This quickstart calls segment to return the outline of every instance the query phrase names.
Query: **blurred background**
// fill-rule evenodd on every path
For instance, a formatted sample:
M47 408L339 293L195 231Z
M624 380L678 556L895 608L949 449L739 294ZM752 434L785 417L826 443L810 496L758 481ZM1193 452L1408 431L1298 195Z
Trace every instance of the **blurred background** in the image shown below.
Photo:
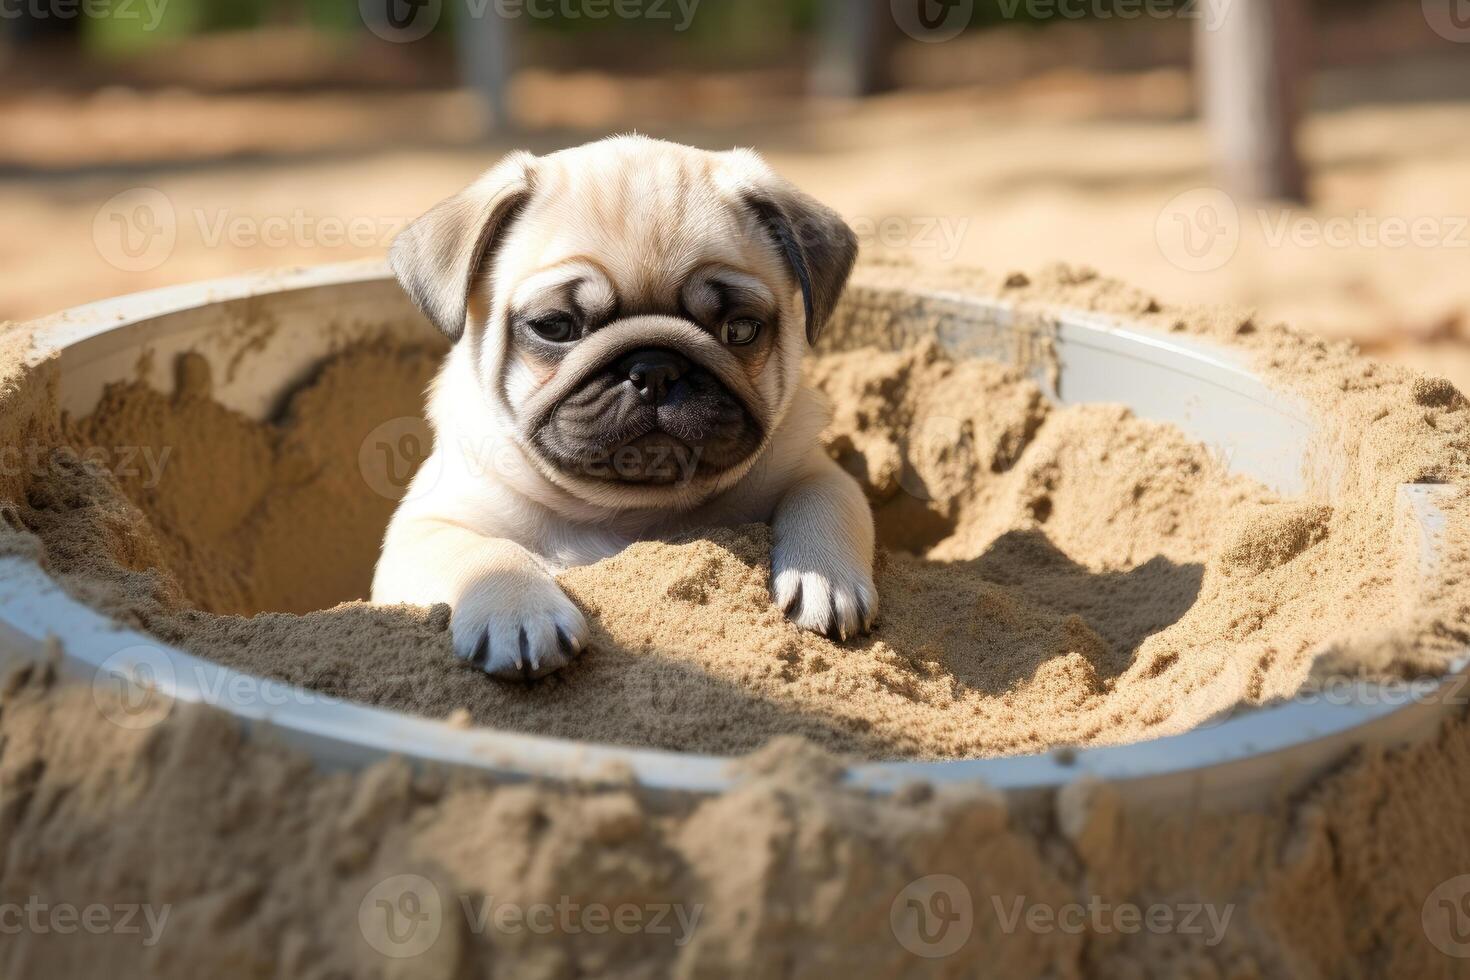
M396 230L513 147L541 152L631 129L715 149L754 146L791 179L847 215L869 252L1016 271L1064 260L1123 278L1170 301L1238 303L1470 385L1470 2L1462 0L495 0L0 0L0 319L22 319L110 295L248 270L382 255Z

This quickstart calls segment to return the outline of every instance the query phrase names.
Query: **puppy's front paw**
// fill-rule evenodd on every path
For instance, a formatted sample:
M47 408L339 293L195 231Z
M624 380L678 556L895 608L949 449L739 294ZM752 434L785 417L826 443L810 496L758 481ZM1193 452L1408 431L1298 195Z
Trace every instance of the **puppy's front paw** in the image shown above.
M829 557L803 559L798 555L784 553L778 548L772 562L772 591L775 602L797 626L839 641L865 634L871 630L878 606L876 590L870 570L857 564Z
M588 625L582 613L550 576L539 570L503 571L488 575L452 608L451 631L456 655L482 666L487 673L500 678L526 680L543 677L565 667L580 653L588 638Z

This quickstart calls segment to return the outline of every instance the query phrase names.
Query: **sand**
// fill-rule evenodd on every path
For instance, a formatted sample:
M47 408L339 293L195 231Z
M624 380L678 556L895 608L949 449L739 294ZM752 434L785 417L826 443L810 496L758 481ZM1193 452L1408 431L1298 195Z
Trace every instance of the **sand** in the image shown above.
M1470 791L1470 726L1460 720L1417 749L1364 755L1298 797L1257 812L1207 812L1187 806L1140 814L1107 788L1081 783L1031 808L1014 808L981 786L873 797L835 784L836 761L802 743L780 741L746 763L744 779L724 796L659 798L631 786L516 785L410 769L393 760L354 774L317 772L304 758L264 741L247 741L227 717L185 705L156 727L127 731L103 721L86 687L58 686L45 667L10 679L0 704L0 843L0 907L59 906L135 909L134 932L25 930L0 944L0 968L7 976L506 978L717 976L1008 977L1450 978L1464 975L1450 925L1433 899L1463 899L1470 835L1462 804ZM923 883L937 875L956 918L931 946L900 918L910 899L932 903ZM1167 930L1142 926L1142 913L1169 917ZM385 911L417 914L420 933ZM1034 926L1008 924L1018 907ZM1048 909L1071 924L1046 926Z
M33 928L0 945L6 975L139 975L441 976L971 975L979 962L996 975L1268 977L1457 976L1453 924L1434 914L1470 892L1457 877L1470 868L1470 722L1455 716L1434 740L1395 753L1365 752L1293 796L1244 811L1151 810L1086 781L1021 804L976 786L869 796L836 783L845 759L990 755L1155 737L1283 697L1332 673L1432 673L1467 636L1470 505L1459 491L1444 498L1452 525L1435 575L1406 562L1394 496L1399 483L1470 481L1470 411L1453 387L1235 313L1176 309L1080 270L934 283L1113 311L1235 345L1324 419L1309 494L1287 499L1225 474L1220 461L1170 428L1139 421L1118 407L1047 408L1034 381L989 361L946 358L928 343L890 351L897 307L881 289L914 278L911 269L871 265L810 376L836 403L827 448L866 483L881 527L883 623L873 639L841 645L794 631L767 601L768 534L741 527L640 547L561 579L595 624L592 650L567 676L527 687L495 683L449 657L446 609L376 609L348 600L365 590L373 549L361 539L393 506L360 467L364 432L412 410L437 351L369 345L343 353L302 389L274 425L260 426L211 405L207 372L186 357L175 392L120 385L89 419L59 417L50 365L23 371L24 334L3 335L0 434L8 445L56 448L39 468L0 470L0 552L34 555L75 594L128 623L221 662L362 700L495 727L750 756L736 788L716 797L653 795L633 786L513 785L386 762L357 773L328 773L211 711L178 705L162 723L133 731L106 722L108 692L60 683L45 663L9 678L0 701L0 907L143 903L168 918L159 931L97 935ZM901 914L933 877L971 912L948 956L929 960ZM157 486L84 462L76 446L155 445L173 452ZM419 955L399 959L383 909L422 910L435 938ZM1006 925L1014 909L1112 908L1080 929ZM1128 928L1119 908L1191 915L1196 930ZM543 932L483 912L575 906ZM621 909L638 928L588 930L587 908ZM212 493L188 495L176 480L206 478Z
M879 524L881 621L872 637L840 644L796 630L768 601L770 533L762 526L710 530L682 540L642 543L611 559L560 576L594 627L589 653L562 675L528 687L491 680L450 656L447 609L375 608L364 604L379 540L394 503L372 469L371 433L416 415L440 350L365 344L340 353L294 395L277 421L257 424L212 402L208 362L185 355L172 393L137 382L113 385L90 416L61 422L71 448L138 446L166 465L116 480L72 461L35 482L22 517L68 585L122 621L232 667L367 703L515 731L712 754L748 753L780 735L799 735L835 753L872 759L988 757L1156 738L1293 696L1329 658L1337 670L1431 672L1441 665L1455 610L1420 601L1395 523L1398 482L1451 479L1463 456L1469 418L1452 387L1365 365L1361 410L1374 418L1359 432L1352 412L1335 418L1331 438L1354 442L1334 495L1289 500L1225 471L1225 463L1170 427L1139 420L1118 405L1050 406L1036 380L991 360L947 356L931 339L881 351L894 308L858 290L808 375L834 406L825 447L866 486ZM1009 292L1049 295L1118 289L1063 270L1042 283L1012 276ZM1330 349L1282 333L1272 347L1279 370ZM891 268L870 265L865 282L881 285Z
M1385 356L1470 386L1470 281L1462 274L1468 238L1456 217L1470 215L1470 127L1464 126L1466 81L1458 50L1427 29L1420 9L1412 4L1341 5L1316 25L1319 54L1350 53L1351 69L1319 72L1305 139L1313 179L1310 205L1252 207L1240 201L1240 249L1209 272L1182 257L1167 219L1199 197L1177 196L1214 185L1206 136L1193 111L1193 80L1187 68L1120 72L1114 59L1158 52L1114 36L1144 23L1076 24L1087 50L1110 64L1101 73L1087 56L1025 84L976 83L976 74L1040 64L1029 55L994 57L985 46L1017 44L1003 32L939 45L915 44L916 68L944 76L957 65L968 80L961 89L907 92L804 112L745 74L720 81L717 101L698 98L698 79L679 80L680 119L652 120L665 106L657 77L622 80L555 71L556 92L525 77L515 97L586 122L573 131L499 132L468 148L466 94L380 88L341 93L233 92L207 96L171 88L90 94L16 89L0 108L9 178L0 180L0 203L10 234L0 241L0 259L11 275L0 297L0 316L20 319L111 296L256 269L380 256L397 228L452 193L495 158L516 149L547 150L629 128L712 149L758 145L778 172L813 190L864 230L864 248L914 255L929 263L1031 268L1056 259L1089 263L1177 302L1238 302L1318 333L1350 338ZM96 246L92 226L100 203L138 185L159 188L178 210L180 232L166 262L145 270ZM1027 49L1048 62L1061 55L1057 31L1022 31ZM1387 239L1393 226L1429 219L1429 240L1395 248ZM247 229L305 221L303 235L217 234L224 221ZM258 72L300 39L256 38L272 54L236 62ZM1402 40L1440 49L1376 60ZM1190 24L1172 19L1151 25L1185 29L1173 39L1187 53ZM1346 248L1321 240L1346 227ZM114 172L98 165L127 159L137 164ZM208 42L234 45L246 39L235 33ZM205 154L209 166L178 166Z

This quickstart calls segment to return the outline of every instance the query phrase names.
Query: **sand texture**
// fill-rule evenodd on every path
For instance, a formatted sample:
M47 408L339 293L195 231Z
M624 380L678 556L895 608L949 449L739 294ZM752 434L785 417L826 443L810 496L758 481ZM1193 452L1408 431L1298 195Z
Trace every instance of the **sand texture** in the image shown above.
M868 266L809 378L834 401L827 448L867 486L880 527L882 626L871 639L840 645L793 630L768 602L768 532L749 526L645 545L561 579L595 624L592 651L566 676L528 687L495 683L449 656L446 609L375 609L359 602L392 501L361 451L384 421L414 416L438 351L362 344L333 359L265 426L213 404L206 365L185 357L174 392L120 384L87 419L59 416L53 362L24 368L25 333L1 334L0 437L39 462L0 470L0 552L39 559L68 590L123 622L225 664L373 703L502 728L749 756L735 788L717 797L653 796L634 786L513 785L386 762L357 773L330 772L209 710L175 704L151 727L113 725L112 688L60 683L49 661L11 675L0 692L0 903L145 904L168 917L159 934L27 931L0 944L4 975L395 977L934 976L1298 977L1459 976L1448 922L1432 916L1470 867L1470 726L1457 710L1438 736L1409 750L1361 752L1299 793L1245 810L1151 809L1087 781L1021 804L975 785L870 796L838 785L842 759L992 755L1151 738L1287 696L1330 675L1433 673L1467 637L1470 504L1459 490L1442 497L1450 522L1432 575L1410 562L1395 497L1401 482L1470 483L1470 411L1455 388L1231 312L1164 309L1150 297L1073 269L1028 277L955 274L932 285L1112 311L1235 346L1319 421L1307 495L1288 499L1226 474L1221 461L1177 433L1107 405L1050 408L1033 377L982 359L948 357L925 339L946 328L886 289L915 280L906 267ZM948 957L921 959L894 913L928 875L951 875L971 901L969 924ZM1219 930L1007 927L1020 906L1208 907ZM503 906L663 909L662 927L593 932L556 914L548 931L485 923L484 912ZM411 958L386 956L380 900L401 902L405 876L436 938ZM87 449L129 445L171 450L157 484L90 462ZM1018 360L1047 378L1042 329Z
M103 720L86 686L57 687L45 667L9 679L0 706L0 902L148 907L158 930L139 913L136 933L24 932L0 944L0 970L9 976L386 978L741 977L1085 977L1346 980L1400 977L1446 980L1464 975L1449 924L1429 900L1466 894L1454 881L1470 863L1470 726L1460 720L1418 749L1365 755L1295 799L1258 812L1209 812L1188 806L1138 813L1106 787L1079 783L1029 809L1014 809L982 787L934 791L921 786L880 799L835 784L836 761L805 744L782 739L745 763L743 781L723 795L702 799L654 798L631 786L516 785L412 770L395 760L353 774L317 772L306 759L264 741L246 742L231 719L184 705L152 729L121 729ZM925 946L893 911L935 874L969 916L954 921L951 945ZM1010 925L1016 908L1070 915L1068 930ZM418 914L423 940L386 920L381 903ZM1153 909L1176 918L1166 931L1124 917ZM631 927L610 926L615 909Z
M30 487L21 517L67 585L121 620L225 665L372 704L525 732L715 754L744 754L780 735L800 735L837 753L876 759L983 757L1133 741L1169 734L1295 694L1329 656L1336 669L1433 669L1454 632L1455 608L1424 597L1396 528L1398 483L1451 480L1464 469L1470 414L1454 389L1279 331L1257 356L1268 370L1330 384L1331 491L1288 500L1226 472L1224 461L1170 427L1139 420L1117 405L1052 406L1029 375L994 361L944 353L923 320L880 289L895 269L871 266L807 375L833 405L826 448L867 487L879 525L881 621L872 637L840 644L796 630L768 601L770 533L762 526L710 530L682 540L646 543L560 579L594 625L590 652L565 674L528 687L494 681L450 656L446 609L379 609L362 603L393 500L369 471L372 433L417 414L439 351L364 343L337 356L295 394L274 423L257 423L213 403L205 358L184 356L172 393L137 382L114 384L88 418L62 420L66 452ZM1060 270L1044 284L1009 276L1005 292L1068 297L1151 317L1153 304L1085 274ZM90 446L142 446L165 466L118 479L81 461ZM1234 342L1257 338L1253 323L1196 317L1204 329L1228 329ZM1019 359L1046 377L1044 341Z

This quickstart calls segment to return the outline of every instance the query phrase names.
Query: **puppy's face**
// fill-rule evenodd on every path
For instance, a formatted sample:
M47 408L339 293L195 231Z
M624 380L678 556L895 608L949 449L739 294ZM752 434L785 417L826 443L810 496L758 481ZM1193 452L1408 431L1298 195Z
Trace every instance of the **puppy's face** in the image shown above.
M855 257L855 239L836 215L779 180L752 152L713 153L627 136L539 158L516 154L411 226L395 243L391 263L412 297L449 336L466 345L480 386L543 475L584 500L622 508L688 506L737 481L753 464L790 405L799 381L801 358L833 307Z

